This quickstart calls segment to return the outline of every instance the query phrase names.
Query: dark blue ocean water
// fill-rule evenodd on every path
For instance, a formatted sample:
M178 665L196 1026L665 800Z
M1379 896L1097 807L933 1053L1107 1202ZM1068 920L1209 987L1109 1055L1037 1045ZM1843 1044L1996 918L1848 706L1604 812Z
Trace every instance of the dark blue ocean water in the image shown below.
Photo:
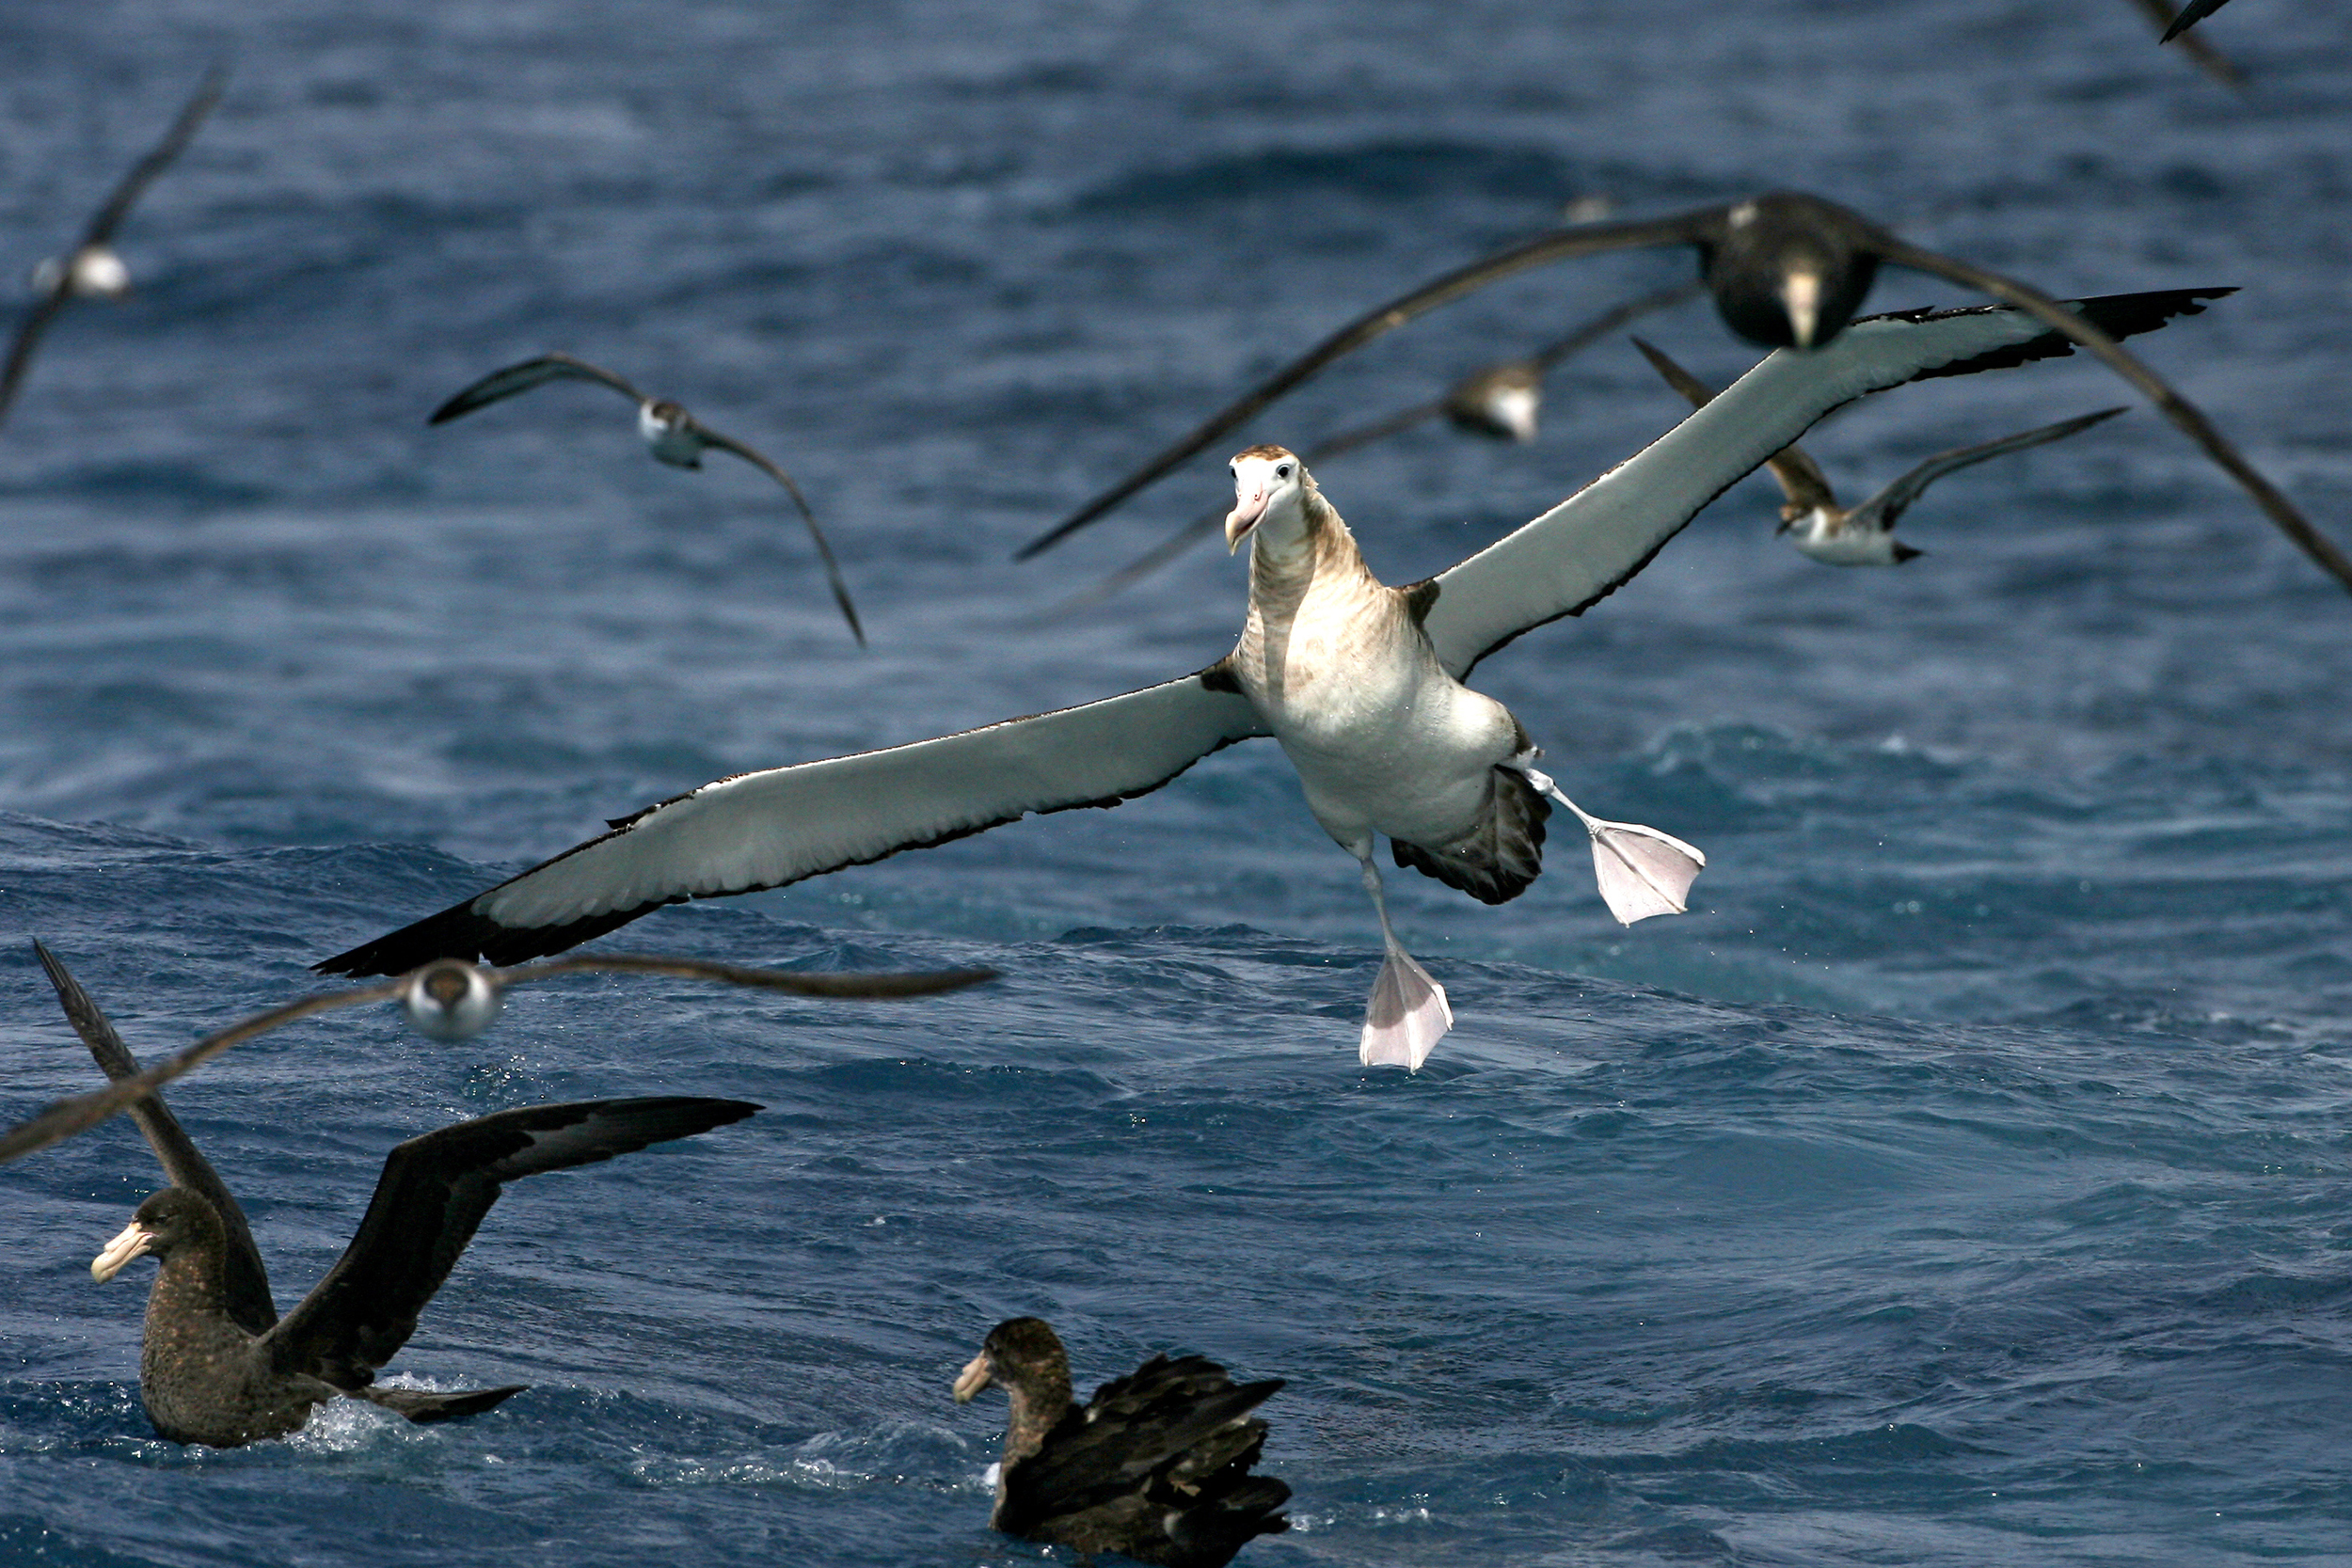
M1284 1378L1266 1465L1295 1487L1295 1529L1244 1560L1303 1563L2201 1564L2352 1562L2352 770L2343 740L2352 607L2145 409L2080 439L1948 479L1903 524L1927 558L1897 573L1826 570L1775 544L1764 480L1728 494L1627 591L1483 666L1583 804L1693 839L1712 857L1690 917L1614 927L1571 844L1528 896L1497 911L1391 872L1400 928L1452 990L1460 1025L1418 1078L1357 1067L1353 1034L1378 952L1364 897L1270 745L1237 748L1120 811L1060 816L758 897L660 912L610 943L812 966L996 965L993 989L898 1006L781 1003L656 981L540 987L478 1042L430 1046L377 1012L337 1015L243 1048L170 1096L247 1205L287 1301L332 1263L392 1143L457 1117L541 1100L655 1091L739 1095L771 1107L743 1127L510 1193L395 1366L422 1383L536 1386L471 1425L428 1429L341 1410L294 1441L222 1454L152 1440L135 1386L142 1278L93 1289L85 1265L157 1177L121 1122L0 1175L0 1560L75 1564L1027 1562L983 1528L1001 1405L957 1409L946 1385L995 1319L1035 1311L1061 1326L1086 1384L1171 1347ZM218 117L123 235L140 293L57 327L0 451L0 1117L95 1081L28 954L44 937L150 1054L309 988L305 967L704 779L1081 702L1206 664L1239 626L1241 569L1208 552L1092 613L1055 622L1045 609L1224 492L1220 452L1040 564L1009 551L1213 404L1361 307L1601 196L1641 214L1795 184L2061 293L2236 283L2240 294L2144 345L2320 523L2350 538L2352 24L2326 0L2241 0L2204 26L2256 82L2238 99L2192 71L2122 3L1391 4L165 4L9 7L0 104L0 273L54 250L215 55L237 71ZM1319 472L1391 581L1449 564L1639 448L1678 411L1633 353L1612 342L1560 373L1540 443L1507 451L1428 428ZM1262 421L1255 436L1302 445L1688 269L1680 255L1620 258L1515 281L1395 336ZM834 531L875 642L852 648L773 485L744 467L657 468L605 393L562 388L430 433L422 415L476 373L555 346L612 365L790 467ZM1811 446L1851 498L1932 451L2129 399L2074 364L1906 390L1841 416ZM1711 379L1754 358L1691 308L1650 327ZM1898 275L1876 309L1959 297Z

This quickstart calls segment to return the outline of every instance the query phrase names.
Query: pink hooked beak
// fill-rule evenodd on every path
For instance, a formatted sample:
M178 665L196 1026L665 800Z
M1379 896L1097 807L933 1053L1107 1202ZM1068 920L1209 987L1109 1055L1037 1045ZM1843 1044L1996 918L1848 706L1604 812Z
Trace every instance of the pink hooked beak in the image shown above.
M1237 550L1239 544L1262 519L1267 505L1267 489L1263 483L1248 495L1237 496L1236 505L1228 515L1225 521L1225 533L1229 546L1229 555Z

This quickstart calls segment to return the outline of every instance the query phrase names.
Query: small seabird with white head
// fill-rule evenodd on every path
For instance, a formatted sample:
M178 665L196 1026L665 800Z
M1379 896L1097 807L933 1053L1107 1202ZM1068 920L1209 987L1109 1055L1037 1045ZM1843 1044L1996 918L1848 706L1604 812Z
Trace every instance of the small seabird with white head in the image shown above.
M866 645L862 626L830 544L796 482L775 463L747 444L712 430L675 401L652 398L617 374L565 353L553 352L493 372L452 396L429 416L428 425L440 425L503 400L560 380L580 380L607 387L629 399L638 408L638 432L656 460L672 467L699 470L704 451L718 449L755 466L786 489L803 518L822 562L833 595L860 646Z
M996 972L982 969L904 973L791 971L752 968L688 958L599 953L499 971L452 959L436 959L387 983L319 993L270 1009L206 1037L151 1069L116 1078L108 1088L57 1101L0 1137L0 1164L45 1148L125 1110L135 1112L139 1100L233 1047L303 1019L345 1007L397 999L408 1025L431 1039L454 1042L477 1037L497 1021L509 988L582 973L643 974L711 981L821 999L898 999L938 994L993 979ZM62 969L38 942L35 948L56 981Z
M1893 538L1892 531L1904 512L1935 481L1951 472L2000 456L2065 438L2129 410L2119 406L1933 454L1855 507L1841 507L1818 463L1794 443L1766 461L1785 498L1777 532L1788 537L1798 551L1818 562L1836 566L1898 565L1925 553ZM1632 341L1667 383L1701 408L1716 395L1705 384L1652 344L1637 337Z
M66 256L44 259L32 269L31 286L38 297L18 328L0 372L0 420L5 420L44 333L70 302L84 298L120 299L132 288L129 269L112 246L113 236L140 197L190 143L221 98L228 78L225 70L216 66L209 71L162 138L126 173L87 225L78 244Z
M1336 360L1427 312L1509 277L1558 261L1628 248L1690 245L1723 321L1738 335L1759 345L1813 349L1834 342L1861 306L1883 264L1938 277L2020 309L2085 349L2142 393L2243 487L2265 514L2323 569L2352 592L2352 558L2316 529L2197 408L2090 320L2021 280L1908 243L1849 209L1804 193L1774 192L1755 198L1654 219L1567 225L1457 269L1363 314L1272 375L1021 549L1014 558L1026 560L1095 520L1193 457L1225 440L1255 415Z
M1222 1366L1203 1357L1154 1355L1132 1373L1104 1383L1084 1406L1075 1402L1067 1352L1051 1326L1036 1317L1000 1322L952 1386L955 1401L965 1403L992 1386L1004 1388L1009 1398L1006 1435L995 1473L992 1528L1023 1539L1069 1546L1082 1553L1112 1552L1166 1568L1220 1568L1252 1539L1290 1528L1280 1510L1292 1492L1275 1477L1254 1474L1269 1428L1253 1411L1285 1385L1278 1378L1236 1386Z
M668 903L776 887L1050 811L1114 805L1161 787L1213 752L1250 737L1276 736L1298 770L1314 816L1359 862L1368 892L1380 900L1372 841L1387 833L1396 861L1493 903L1513 898L1539 875L1543 820L1559 794L1534 766L1536 750L1504 707L1461 684L1482 658L1535 626L1586 610L1635 575L1701 508L1835 407L1915 377L2004 367L2071 353L2074 342L2023 311L1993 307L1868 320L1813 353L1778 352L1656 442L1533 522L1432 579L1395 589L1380 584L1297 459L1279 448L1254 448L1236 458L1228 539L1251 542L1250 601L1235 650L1204 671L1115 698L885 750L734 775L616 820L611 831L449 909L319 963L324 973L390 974L446 956L511 963L581 943ZM1578 814L1589 834L1604 897L1622 921L1678 909L1699 856L1665 833ZM1359 1046L1361 1061L1416 1067L1451 1020L1443 994L1390 936ZM2201 309L2195 292L2082 301L2071 308L2122 336Z

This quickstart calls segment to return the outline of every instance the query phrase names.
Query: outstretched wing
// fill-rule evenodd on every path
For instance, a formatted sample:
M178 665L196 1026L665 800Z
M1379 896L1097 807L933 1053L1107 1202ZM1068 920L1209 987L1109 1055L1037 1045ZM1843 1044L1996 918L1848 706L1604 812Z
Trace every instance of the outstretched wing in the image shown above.
M363 1387L414 1332L419 1315L440 1287L507 1181L605 1160L742 1119L761 1107L738 1101L662 1096L525 1107L470 1120L407 1141L391 1151L357 1235L331 1272L262 1341L276 1371L317 1376L341 1387Z
M266 1332L278 1320L265 1271L244 1213L230 1190L157 1095L135 1101L128 1109L159 1161L171 1185L201 1195L219 1214L229 1236L224 1284L225 1307L233 1321L253 1336ZM56 990L65 1015L109 1080L118 1082L138 1076L141 1067L108 1019L56 956L36 939L35 954Z
M980 832L1030 815L1088 806L1107 807L1162 786L1217 748L1266 733L1254 706L1214 670L1087 705L1010 721L933 740L723 779L615 822L613 829L466 902L318 964L323 973L397 974L438 957L483 958L501 965L563 951L668 903L766 889Z
M107 1088L53 1102L37 1116L0 1135L0 1165L54 1145L132 1107L167 1084L232 1046L305 1017L338 1008L393 997L402 990L397 982L315 994L251 1017L204 1038L157 1065L114 1082Z
M31 306L21 322L12 340L4 368L0 368L0 420L4 420L26 374L40 341L71 298L71 270L69 266L51 289Z
M1815 460L1793 443L1765 460L1796 515L1836 504L1834 492ZM1648 341L1637 337L1630 341L1675 390L1682 394L1696 408L1705 406L1717 394L1699 379Z
M1200 452L1235 431L1251 417L1327 365L1421 315L1510 276L1560 260L1620 249L1697 242L1719 230L1726 209L1719 206L1658 219L1580 225L1553 230L1454 271L1356 319L1147 462L1144 466L1017 552L1017 560L1031 557L1102 515Z
M866 644L862 626L832 548L802 490L785 470L746 444L719 434L698 420L691 421L707 446L734 454L758 467L779 483L787 490L800 513L821 559L834 597L861 646Z
M428 424L437 425L556 380L574 379L589 381L611 388L639 404L647 401L644 394L623 378L569 354L554 352L493 372L451 397L429 417Z
M105 245L143 193L186 148L221 98L229 77L225 68L215 64L207 73L163 137L129 170L87 226L81 243L82 247Z
M1863 395L1927 375L1963 373L2068 355L2074 342L2021 310L2000 306L1958 310L1901 313L1855 321L1833 343L1809 351L1777 350L1734 385L1647 448L1534 521L1435 578L1438 594L1422 623L1445 668L1459 678L1487 654L1537 625L1582 610L1627 581L1707 503L1830 411ZM2067 306L2112 337L2149 330L2231 290L2188 290L2101 297Z
M1902 514L1930 484L1947 474L1998 456L2061 439L2129 410L2119 406L1932 455L1855 509L1856 517L1875 513L1880 526L1891 529Z

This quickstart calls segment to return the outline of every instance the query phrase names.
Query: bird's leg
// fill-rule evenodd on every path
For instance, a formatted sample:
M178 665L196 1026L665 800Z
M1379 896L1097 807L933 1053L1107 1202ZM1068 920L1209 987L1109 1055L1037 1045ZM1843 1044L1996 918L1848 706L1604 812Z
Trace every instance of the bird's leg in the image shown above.
M1368 837L1357 850L1364 884L1377 911L1384 945L1384 961L1374 985L1360 1038L1359 1060L1365 1065L1401 1065L1416 1072L1437 1041L1452 1028L1453 1020L1443 989L1403 948L1394 935L1385 903L1382 882Z
M1576 815L1590 834L1598 889L1613 916L1625 925L1658 914L1685 912L1688 889L1707 863L1704 854L1694 847L1651 827L1597 819L1568 799L1552 779L1533 765L1536 752L1531 751L1506 764L1524 775L1532 785Z

